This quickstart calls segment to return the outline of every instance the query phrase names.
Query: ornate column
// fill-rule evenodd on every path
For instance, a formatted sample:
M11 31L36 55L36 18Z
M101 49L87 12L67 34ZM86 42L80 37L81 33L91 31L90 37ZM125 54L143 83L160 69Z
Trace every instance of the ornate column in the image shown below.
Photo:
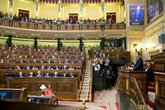
M37 49L38 45L37 37L34 37L34 49Z
M12 35L8 35L8 38L6 39L6 43L8 46L9 47L7 48L12 47Z
M61 19L61 0L58 0L58 19L62 20Z
M9 0L9 27L12 27L13 25L13 17L12 12L13 0Z
M81 52L83 49L83 44L84 46L83 42L83 38L81 36L79 40L80 41L79 44L79 48Z
M57 38L57 49L59 52L62 44L61 43L61 38Z
M104 20L104 0L101 1L101 7L102 17Z
M82 21L82 17L83 7L83 0L80 0L80 18Z
M105 46L105 38L101 38L100 45L101 50L103 50Z
M37 19L38 17L39 12L38 14L39 9L39 5L38 7L39 4L39 1L37 0L36 1L36 15Z
M13 0L9 0L9 13L12 14L12 12Z
M126 37L122 39L122 48L125 49L126 49Z

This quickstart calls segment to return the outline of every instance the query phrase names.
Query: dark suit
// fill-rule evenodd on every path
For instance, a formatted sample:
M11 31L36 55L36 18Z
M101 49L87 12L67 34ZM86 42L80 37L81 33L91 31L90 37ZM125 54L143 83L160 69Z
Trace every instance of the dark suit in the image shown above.
M145 71L147 71L147 78L148 82L154 82L154 76L153 69L151 67L147 67L146 66Z
M136 61L136 63L134 65L133 70L139 70L143 71L143 61L141 57L139 57Z
M105 77L106 81L106 89L109 89L107 88L111 89L112 85L112 73L106 73Z

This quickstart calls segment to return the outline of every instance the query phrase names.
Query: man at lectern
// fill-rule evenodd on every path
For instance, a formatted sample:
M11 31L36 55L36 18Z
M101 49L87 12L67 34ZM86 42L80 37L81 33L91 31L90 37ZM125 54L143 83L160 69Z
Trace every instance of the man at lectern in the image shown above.
M143 60L140 55L140 52L136 52L136 61L133 67L133 70L139 70L143 71Z

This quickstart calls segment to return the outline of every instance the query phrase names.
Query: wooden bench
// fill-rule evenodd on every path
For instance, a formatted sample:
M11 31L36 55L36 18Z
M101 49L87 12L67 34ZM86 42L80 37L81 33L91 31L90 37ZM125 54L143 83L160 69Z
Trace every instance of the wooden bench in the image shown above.
M0 96L1 100L16 101L28 101L27 98L28 93L26 88L0 88Z
M40 71L42 73L48 73L46 72L50 73L54 74L52 73L56 72L60 74L67 73L71 73L76 74L76 75L78 79L78 86L80 86L80 83L82 78L82 74L80 69L75 69L77 70L1 70L0 75L0 80L1 78L0 83L0 87L5 87L6 86L6 82L8 78L15 77L17 76L20 71L22 72L24 77L28 77L28 75L31 71L32 72L36 75L34 76L37 76L37 72ZM53 75L52 78L54 77ZM62 76L61 78L63 78Z
M29 96L30 95L38 95L42 94L42 90L41 92L40 87L42 84L46 84L50 83L52 87L53 90L57 96L61 99L70 99L77 100L78 93L79 91L78 82L78 78L10 78L12 79L8 80L7 85L8 88L23 88L21 87L27 88Z

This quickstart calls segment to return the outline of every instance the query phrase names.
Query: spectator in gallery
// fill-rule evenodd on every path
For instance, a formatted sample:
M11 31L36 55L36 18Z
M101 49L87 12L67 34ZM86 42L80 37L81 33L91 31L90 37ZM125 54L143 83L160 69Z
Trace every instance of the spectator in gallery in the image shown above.
M112 22L112 18L111 16L108 20L108 23L111 24Z
M143 71L143 60L140 55L140 52L136 52L136 61L133 67L133 70L136 70Z

